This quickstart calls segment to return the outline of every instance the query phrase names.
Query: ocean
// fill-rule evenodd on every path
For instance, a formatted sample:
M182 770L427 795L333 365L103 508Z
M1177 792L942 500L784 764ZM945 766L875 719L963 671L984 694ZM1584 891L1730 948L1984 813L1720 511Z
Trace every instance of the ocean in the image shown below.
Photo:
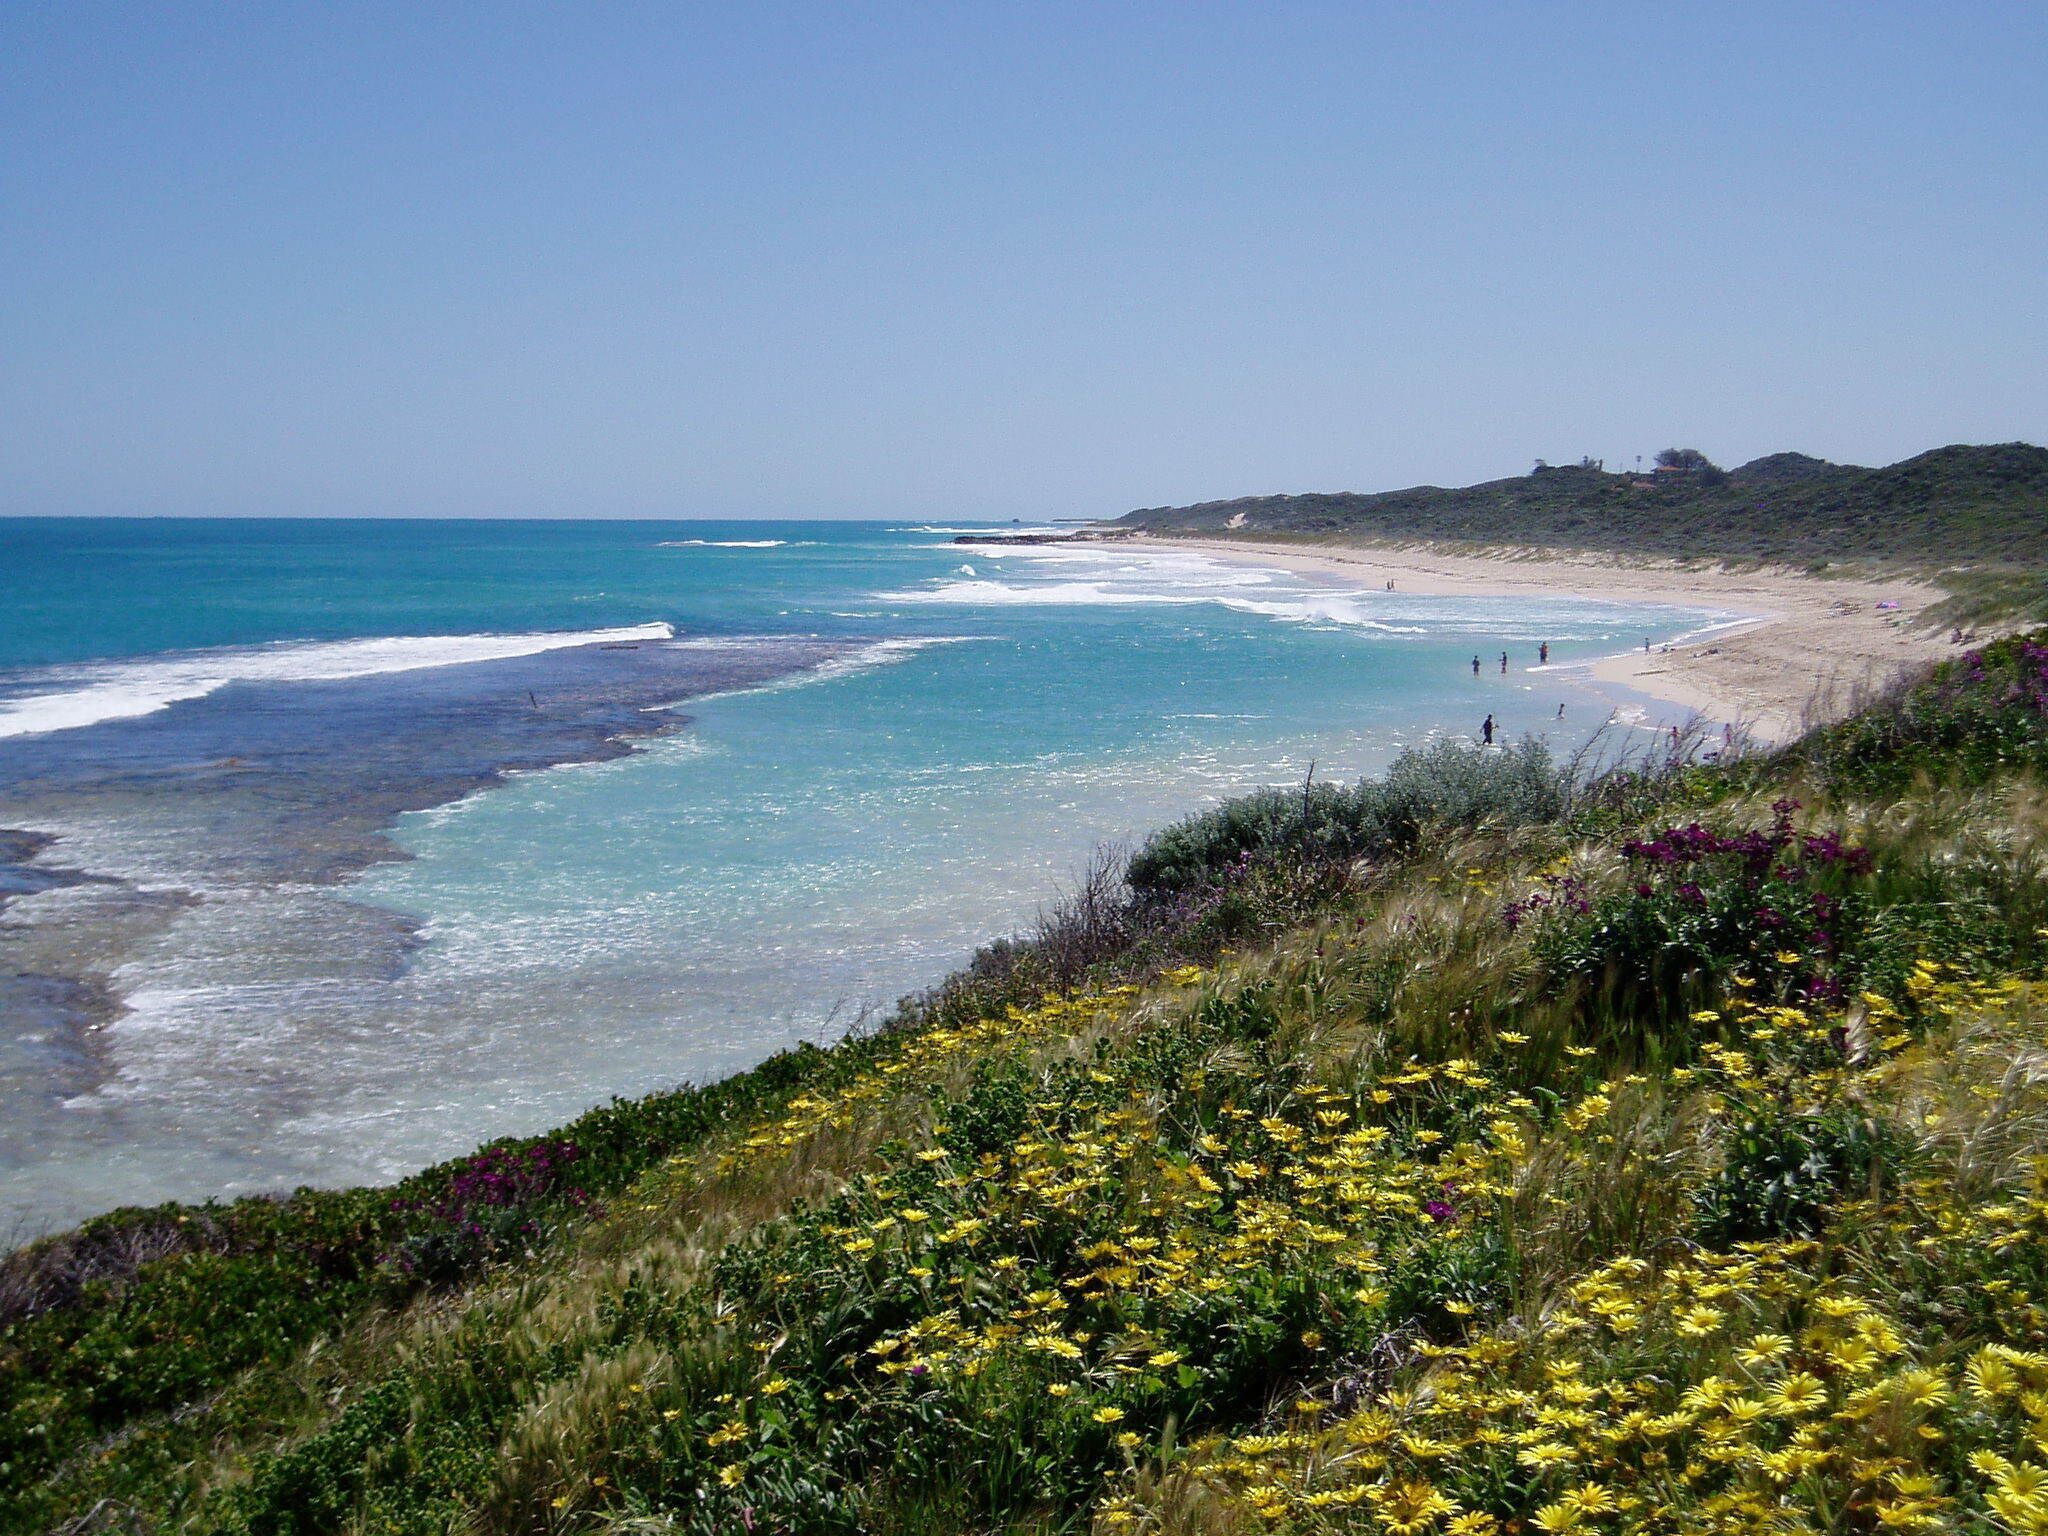
M496 1136L556 1125L596 1102L732 1073L797 1040L829 1041L964 962L978 943L1019 928L1100 849L1252 786L1372 774L1404 747L1496 719L1505 740L1534 733L1568 752L1611 713L1580 681L1590 660L1725 619L1705 610L1389 593L1177 552L1084 545L961 545L959 535L1024 530L922 523L0 520L0 1213L16 1237L122 1204L388 1179Z

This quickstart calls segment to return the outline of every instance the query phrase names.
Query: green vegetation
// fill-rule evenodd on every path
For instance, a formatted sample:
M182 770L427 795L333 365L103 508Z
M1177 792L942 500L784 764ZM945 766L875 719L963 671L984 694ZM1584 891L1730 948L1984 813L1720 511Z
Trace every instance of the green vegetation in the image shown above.
M1233 1532L2048 1532L2048 726L2048 644L2016 638L1971 654L1783 752L1715 764L1681 751L1594 774L1560 772L1533 750L1412 754L1381 782L1258 796L1172 827L886 1026L834 1050L791 1053L727 1083L600 1109L551 1137L504 1143L391 1188L117 1214L14 1255L0 1275L4 1531Z
M1383 780L1346 787L1308 784L1301 791L1271 790L1242 797L1156 833L1133 857L1124 875L1139 898L1174 897L1231 884L1240 870L1283 854L1310 861L1381 860L1410 851L1426 829L1467 829L1485 822L1504 827L1553 819L1565 802L1560 779L1543 745L1533 740L1499 753L1474 753L1450 741L1402 753Z
M1435 539L1482 545L1619 551L1659 557L1758 560L1824 567L1849 548L1871 561L1935 568L1971 567L1957 578L1957 601L1944 623L2021 612L2048 619L2039 572L2048 553L2048 448L2017 444L1944 447L1878 470L1836 464L1796 454L1776 454L1724 472L1690 449L1668 450L1669 463L1650 473L1610 473L1596 463L1540 467L1525 476L1451 489L1426 486L1389 492L1268 496L1132 512L1120 524L1152 531L1385 540Z

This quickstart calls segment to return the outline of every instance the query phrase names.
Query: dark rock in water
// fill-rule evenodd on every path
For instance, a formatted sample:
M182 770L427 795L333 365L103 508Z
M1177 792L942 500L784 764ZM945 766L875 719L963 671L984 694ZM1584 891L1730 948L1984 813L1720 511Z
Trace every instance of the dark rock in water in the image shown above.
M201 1061L224 1080L243 1070L258 1074L277 1034L259 1006L236 1014L232 996L398 981L414 964L422 938L415 918L352 900L340 885L372 863L404 856L387 834L398 815L454 801L511 773L622 756L637 741L687 724L678 704L703 694L756 687L841 657L853 643L779 637L566 648L525 656L340 680L239 682L151 714L0 740L0 1058L0 1231L75 1221L112 1187L40 1174L53 1136L91 1136L77 1127L127 1121L162 1096L150 1084L101 1095L132 1069L115 1045L166 938L213 948L224 975L220 1038L237 1044ZM239 1126L213 1125L207 1188L276 1166ZM120 1191L147 1198L167 1186L127 1169Z
M23 829L0 828L0 908L10 899L75 884L93 878L80 871L59 866L45 866L34 862L57 841L52 835Z

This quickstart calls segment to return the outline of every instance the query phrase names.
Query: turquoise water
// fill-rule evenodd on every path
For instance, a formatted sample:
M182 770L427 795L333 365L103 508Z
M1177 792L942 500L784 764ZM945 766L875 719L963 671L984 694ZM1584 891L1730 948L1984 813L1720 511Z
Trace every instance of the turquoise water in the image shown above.
M953 530L908 524L84 522L0 522L0 555L25 578L0 644L0 825L55 837L14 851L0 915L0 1111L0 1200L32 1224L132 1200L388 1177L496 1134L551 1125L606 1097L730 1072L797 1038L826 1039L963 961L976 943L1019 926L1100 847L1252 785L1376 772L1401 746L1496 719L1504 737L1543 733L1568 749L1609 715L1573 666L1716 620L1702 611L1388 594L1176 553L1087 546L957 546Z

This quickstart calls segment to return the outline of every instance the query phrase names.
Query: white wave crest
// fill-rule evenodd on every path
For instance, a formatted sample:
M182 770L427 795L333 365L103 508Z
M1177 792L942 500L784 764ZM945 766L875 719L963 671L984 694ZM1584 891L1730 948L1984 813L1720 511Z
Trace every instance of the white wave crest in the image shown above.
M1427 626L1395 624L1369 616L1358 599L1337 595L1315 594L1287 600L1263 600L1224 596L1217 599L1222 605L1235 611L1257 614L1286 622L1313 624L1320 623L1393 634L1420 634L1428 632Z
M900 662L926 649L946 645L982 642L990 637L977 635L953 635L949 636L895 637L876 640L812 665L759 684L700 694L645 708L648 713L687 708L713 700L741 695L780 692L839 678ZM698 637L670 642L674 648L709 650L756 650L779 643L816 644L809 636L756 636L752 637Z
M289 642L113 663L92 663L50 669L41 680L62 685L0 700L0 738L54 732L151 714L179 702L201 698L233 683L333 681L518 657L571 647L670 639L674 628L663 621L643 625L581 631L378 638L324 642Z
M1196 591L1122 591L1103 581L1070 581L1029 584L1013 584L986 579L944 581L933 587L877 593L878 600L892 603L984 606L1178 604L1212 601L1211 595Z
M661 541L657 547L668 548L686 548L761 549L788 547L810 547L810 541L797 541L796 546L791 546L790 541L778 539L744 540L721 540L688 539L672 541Z

